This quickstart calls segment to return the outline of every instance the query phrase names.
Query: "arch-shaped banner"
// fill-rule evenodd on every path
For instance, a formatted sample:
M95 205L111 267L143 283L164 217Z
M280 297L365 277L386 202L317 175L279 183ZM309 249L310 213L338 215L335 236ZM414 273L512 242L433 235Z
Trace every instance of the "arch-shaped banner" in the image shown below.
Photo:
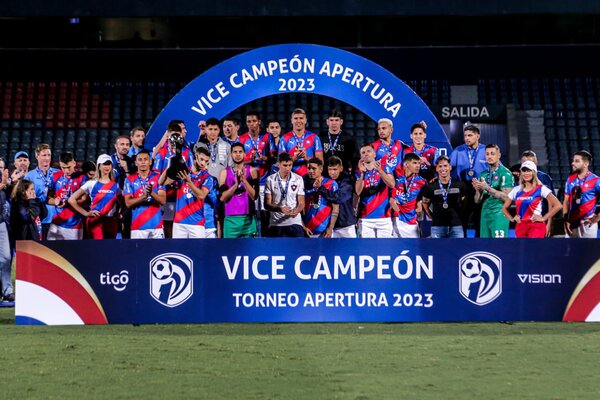
M284 44L264 47L245 52L220 63L200 75L180 91L160 113L148 132L147 143L153 145L159 140L171 119L182 119L188 128L188 140L195 141L198 135L197 123L210 117L221 119L242 105L266 96L294 92L309 93L328 96L352 105L374 120L389 118L394 122L394 137L409 142L410 125L423 120L427 123L427 143L450 150L449 141L437 119L418 95L401 80L376 63L350 52L326 46L303 44ZM322 110L323 115L330 110Z

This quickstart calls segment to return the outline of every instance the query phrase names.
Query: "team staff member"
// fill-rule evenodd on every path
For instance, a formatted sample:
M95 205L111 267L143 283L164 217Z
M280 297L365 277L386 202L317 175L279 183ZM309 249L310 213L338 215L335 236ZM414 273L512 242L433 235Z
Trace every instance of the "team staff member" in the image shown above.
M437 158L436 171L439 179L423 187L422 198L423 209L432 221L431 234L431 238L464 238L464 233L460 216L466 201L466 185L461 181L456 179L452 179L451 174L452 167L449 158L445 156L441 156Z
M308 163L308 175L304 178L305 190L305 201L306 205L304 214L305 230L307 235L312 238L324 237L328 238L332 237L334 227L339 214L338 196L338 185L334 179L323 177L323 162L317 158L312 158Z
M48 191L55 173L60 170L50 167L52 155L50 147L48 144L42 143L37 146L35 150L35 156L37 163L37 167L26 174L24 179L31 181L34 184L36 195L43 203L47 203L47 199ZM48 204L46 208L47 212L42 220L42 233L44 241L47 237L49 227L56 212L56 207L52 204Z
M421 206L418 198L422 189L427 182L424 178L419 175L420 169L420 157L414 153L407 153L404 158L404 174L396 178L395 183L390 200L390 205L392 209L392 214L393 236L399 238L419 238L418 214L421 212Z
M547 187L540 183L537 177L537 167L533 161L526 161L521 164L520 184L515 187L506 195L502 192L496 192L501 194L501 199L504 199L504 204L502 210L503 214L512 222L516 222L515 231L517 238L544 238L546 235L546 225L561 208L561 204L558 200ZM547 199L550 205L550 210L545 214L542 213L542 199ZM513 218L508 210L513 201L516 203L516 214Z
M146 133L143 127L139 126L133 128L130 132L130 138L131 146L127 154L131 158L137 155L144 147Z
M306 130L307 118L305 110L298 108L293 111L291 121L293 126L293 130L285 134L279 142L279 154L286 153L290 154L294 163L292 172L304 177L307 173L307 160L314 157L321 159L323 162L323 151L322 144L318 136L314 133Z
M249 165L244 164L245 156L245 146L241 143L236 143L231 147L232 158L234 165L221 171L219 182L221 194L220 200L224 203L224 215L223 238L233 238L254 237L257 233L257 229L255 203L258 193L257 180L258 182L258 171Z
M482 172L479 180L473 179L472 184L476 190L475 199L475 203L482 203L481 219L480 226L480 237L485 238L501 238L508 237L509 229L509 221L502 212L503 201L494 197L486 188L491 188L497 191L508 193L513 189L514 185L512 172L508 168L504 167L500 161L501 152L498 146L494 144L486 145L485 152L488 169Z
M123 193L125 204L128 208L132 209L132 216L131 239L159 239L164 237L162 214L161 206L166 203L166 189L158 183L159 177L158 173L151 171L152 160L149 151L144 149L139 152L135 160L137 172L127 177Z
M563 204L563 212L565 216L565 221L564 225L566 236L573 238L597 238L598 224L600 217L595 211L600 195L600 178L589 170L589 165L592 161L592 157L590 153L586 151L578 151L574 155L571 163L573 174L567 178L565 189L565 194Z
M60 155L59 163L61 171L55 173L48 191L48 196L47 203L55 206L57 211L52 220L48 233L48 240L81 240L83 237L83 222L82 217L68 202L69 197L83 185L88 178L82 173L75 170L77 164L71 152L65 152ZM87 199L85 198L80 200L82 204L86 203Z
M335 180L338 185L338 196L339 214L331 237L336 238L356 238L356 218L355 207L354 182L349 174L344 171L342 160L335 156L328 159L328 174L331 179Z
M394 187L395 182L392 173L393 168L388 169L390 173L386 173L383 169L380 162L375 160L375 151L372 145L368 144L362 146L360 150L361 158L356 175L355 192L359 198L359 236L365 238L392 238L393 233L389 200L389 189Z
M97 159L95 175L93 179L86 182L69 197L68 201L70 206L86 218L87 232L92 239L116 239L118 231L118 223L117 212L119 204L118 198L121 194L118 184L115 179L114 170L111 158L108 154L102 154ZM78 201L85 195L90 198L89 212L79 205Z
M283 153L279 155L279 171L273 174L268 177L265 192L265 206L270 212L270 225L276 237L304 237L305 234L300 213L301 213L305 205L305 197L303 180L301 176L292 172L293 160L291 155L287 153Z
M489 167L486 162L485 145L480 143L480 132L478 127L468 122L464 127L463 134L465 144L456 147L450 155L453 177L464 182L467 189L467 201L466 205L463 209L464 212L461 218L463 223L463 228L466 234L469 223L473 224L476 230L476 237L480 237L481 204L474 202L476 190L471 183L473 179L479 179L481 173Z
M356 166L359 158L357 145L353 135L342 130L343 122L343 116L340 110L334 109L329 112L326 122L329 131L320 135L319 137L323 146L323 153L326 160L333 156L337 156L342 160L345 172L351 173Z

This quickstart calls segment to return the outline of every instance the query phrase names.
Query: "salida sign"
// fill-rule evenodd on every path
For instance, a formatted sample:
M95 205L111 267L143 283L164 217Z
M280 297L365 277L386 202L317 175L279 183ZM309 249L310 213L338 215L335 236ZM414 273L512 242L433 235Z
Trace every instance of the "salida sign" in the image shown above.
M506 119L506 107L503 105L450 105L452 106L430 107L439 120L463 119L467 119L474 122L489 122L493 121L504 122Z

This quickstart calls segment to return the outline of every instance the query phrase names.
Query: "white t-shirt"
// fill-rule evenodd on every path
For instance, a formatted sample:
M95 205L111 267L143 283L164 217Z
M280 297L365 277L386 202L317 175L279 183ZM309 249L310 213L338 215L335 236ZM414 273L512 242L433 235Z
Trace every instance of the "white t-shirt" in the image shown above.
M269 176L266 183L265 194L270 194L272 203L279 206L288 206L292 208L296 208L298 204L298 196L304 196L304 185L302 177L292 172L287 180L281 180L279 172ZM270 226L280 226L303 225L302 221L301 214L291 217L279 212L270 211ZM283 195L286 190L285 199Z

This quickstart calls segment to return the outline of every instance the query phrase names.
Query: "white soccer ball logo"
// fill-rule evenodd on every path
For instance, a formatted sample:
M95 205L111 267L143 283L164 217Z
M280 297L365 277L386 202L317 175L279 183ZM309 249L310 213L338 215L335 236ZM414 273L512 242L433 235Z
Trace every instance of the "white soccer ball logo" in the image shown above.
M155 277L160 280L164 280L168 278L172 275L172 266L170 262L166 260L158 260L152 268L152 272Z
M469 278L476 277L474 276L479 276L481 273L481 264L479 260L475 258L469 258L463 263L462 267L462 271L465 276Z

